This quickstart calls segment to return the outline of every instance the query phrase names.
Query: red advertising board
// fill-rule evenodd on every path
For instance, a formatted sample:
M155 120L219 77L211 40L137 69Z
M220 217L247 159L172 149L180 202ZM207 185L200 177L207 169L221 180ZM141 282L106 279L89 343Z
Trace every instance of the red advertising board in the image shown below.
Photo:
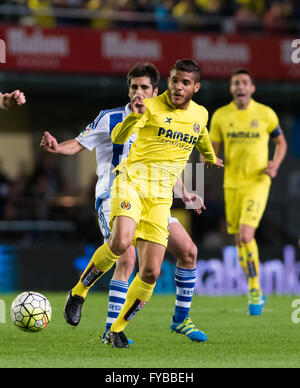
M157 65L163 77L168 75L170 68L178 58L193 58L198 61L202 69L202 78L228 78L234 69L241 66L249 68L257 79L300 81L300 40L295 37L273 37L244 35L217 35L198 33L182 33L151 31L124 31L96 30L77 28L44 29L32 27L10 26L0 26L0 40L6 44L5 62L0 60L0 70L39 72L46 72L92 74L125 74L136 62L149 61Z

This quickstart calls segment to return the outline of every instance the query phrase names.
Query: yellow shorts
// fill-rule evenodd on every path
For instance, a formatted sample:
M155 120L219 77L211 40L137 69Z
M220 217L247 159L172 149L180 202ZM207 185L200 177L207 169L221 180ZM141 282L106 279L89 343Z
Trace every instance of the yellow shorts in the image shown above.
M225 206L227 226L227 230L229 234L238 234L240 230L240 225L248 225L257 228L265 210L269 194L270 185L266 184L260 184L254 183L253 186L238 188L224 188L225 200Z
M124 174L119 174L114 181L111 191L111 201L110 228L112 228L113 219L117 216L126 216L132 219L136 222L136 230L133 242L134 246L138 238L149 241L154 242L167 247L168 243L168 220L170 216L170 208L172 204L172 198L158 198L148 197L144 198L141 193L137 188L135 184L128 180Z

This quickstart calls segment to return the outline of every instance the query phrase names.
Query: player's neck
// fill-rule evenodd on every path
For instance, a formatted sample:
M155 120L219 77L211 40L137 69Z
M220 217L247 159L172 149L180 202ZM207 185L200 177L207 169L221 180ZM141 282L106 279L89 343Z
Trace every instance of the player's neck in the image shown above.
M235 100L233 100L233 102L239 111L240 110L245 110L249 107L251 100L250 98L248 101L244 103L245 102L239 102Z

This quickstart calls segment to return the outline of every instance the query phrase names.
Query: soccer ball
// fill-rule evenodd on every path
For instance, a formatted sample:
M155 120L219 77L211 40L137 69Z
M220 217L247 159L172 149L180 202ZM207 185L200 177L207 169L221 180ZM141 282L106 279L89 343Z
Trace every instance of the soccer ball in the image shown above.
M51 319L51 312L52 314L51 306L47 298L43 295L39 293L30 291L31 292L24 292L17 296L13 302L11 308L11 318L14 325L24 331L29 332L37 332L42 330L46 328Z

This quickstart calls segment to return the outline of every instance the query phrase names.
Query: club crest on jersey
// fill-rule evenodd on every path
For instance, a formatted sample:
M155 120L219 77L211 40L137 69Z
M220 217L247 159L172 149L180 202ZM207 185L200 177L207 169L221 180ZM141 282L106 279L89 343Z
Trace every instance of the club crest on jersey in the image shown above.
M128 202L123 201L121 204L121 208L125 210L130 210L131 208L131 204Z
M196 134L199 134L200 132L200 124L198 123L194 123L193 128L193 129Z
M256 120L252 120L250 124L252 128L258 128L258 121Z

